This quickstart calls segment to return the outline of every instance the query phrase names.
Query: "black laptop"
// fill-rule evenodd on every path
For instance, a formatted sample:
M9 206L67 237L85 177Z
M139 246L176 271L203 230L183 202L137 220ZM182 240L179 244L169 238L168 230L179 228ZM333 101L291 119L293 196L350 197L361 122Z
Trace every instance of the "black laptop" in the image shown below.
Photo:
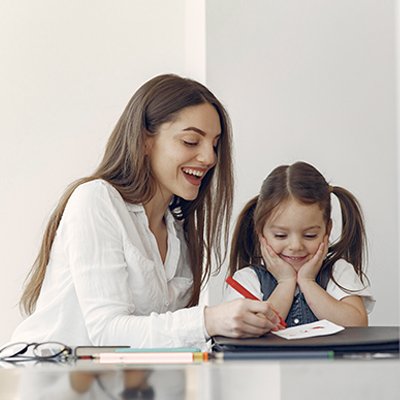
M306 351L316 350L327 351L333 351L337 354L364 352L389 352L394 353L399 352L399 327L377 326L369 327L353 327L347 328L333 335L314 337L302 339L293 339L289 340L282 338L270 333L258 338L242 339L236 339L219 336L213 337L213 351L220 352L239 352L244 351L248 352L253 351L259 352Z

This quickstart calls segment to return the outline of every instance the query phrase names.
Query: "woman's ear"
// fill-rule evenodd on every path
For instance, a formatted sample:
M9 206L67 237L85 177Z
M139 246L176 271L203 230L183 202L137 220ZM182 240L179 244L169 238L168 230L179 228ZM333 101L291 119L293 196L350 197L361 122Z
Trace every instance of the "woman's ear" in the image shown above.
M145 155L150 157L153 146L154 140L155 139L151 136L147 136L145 140L144 146L145 150Z

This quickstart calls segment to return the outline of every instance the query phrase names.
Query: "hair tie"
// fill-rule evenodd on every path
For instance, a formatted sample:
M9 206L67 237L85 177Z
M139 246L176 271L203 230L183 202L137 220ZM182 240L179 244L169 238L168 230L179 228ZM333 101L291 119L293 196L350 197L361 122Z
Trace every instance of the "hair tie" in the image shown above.
M329 193L332 193L334 189L333 186L329 185L328 184L328 189Z

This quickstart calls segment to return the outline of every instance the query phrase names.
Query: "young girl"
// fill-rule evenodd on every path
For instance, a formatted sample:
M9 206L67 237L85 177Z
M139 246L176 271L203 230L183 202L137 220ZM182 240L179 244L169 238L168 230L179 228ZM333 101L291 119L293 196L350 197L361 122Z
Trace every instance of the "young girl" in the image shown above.
M230 274L260 299L267 300L286 321L288 327L324 319L345 326L367 326L368 322L367 313L371 311L374 303L363 269L363 260L365 240L364 225L359 203L351 193L341 187L329 185L321 174L312 166L303 162L298 162L290 166L280 166L273 170L263 183L260 194L249 201L240 214L233 236L230 261ZM336 195L340 205L342 217L342 231L338 241L329 246L328 239L332 228L331 211L331 195ZM226 299L232 299L239 296L231 288L227 288Z
M16 328L12 341L59 341L69 345L128 345L133 347L202 346L210 336L218 334L228 336L257 336L278 326L278 317L266 302L237 301L212 307L198 306L201 285L209 278L213 258L220 265L223 258L219 251L221 242L225 239L230 216L233 188L231 157L231 136L228 115L219 101L207 88L197 82L174 75L161 75L145 83L133 96L118 122L108 142L103 159L94 174L73 183L62 198L49 221L39 254L30 275L20 303L29 316Z

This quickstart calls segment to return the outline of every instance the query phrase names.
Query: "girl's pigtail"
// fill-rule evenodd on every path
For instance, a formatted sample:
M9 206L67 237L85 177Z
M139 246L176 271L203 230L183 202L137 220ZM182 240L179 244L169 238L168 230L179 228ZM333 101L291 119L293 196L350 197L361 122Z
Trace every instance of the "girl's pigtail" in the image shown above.
M238 270L250 264L257 264L261 260L255 255L260 253L257 235L255 231L254 222L254 211L256 207L259 195L257 195L247 203L239 215L235 227L231 244L230 260L229 265L229 275L233 275Z
M341 258L352 264L357 274L362 281L365 276L363 270L363 264L365 256L366 241L366 237L363 217L360 205L357 199L347 190L341 187L335 186L331 188L331 192L338 198L341 210L342 220L342 230L340 240L331 247L331 260L334 262Z

